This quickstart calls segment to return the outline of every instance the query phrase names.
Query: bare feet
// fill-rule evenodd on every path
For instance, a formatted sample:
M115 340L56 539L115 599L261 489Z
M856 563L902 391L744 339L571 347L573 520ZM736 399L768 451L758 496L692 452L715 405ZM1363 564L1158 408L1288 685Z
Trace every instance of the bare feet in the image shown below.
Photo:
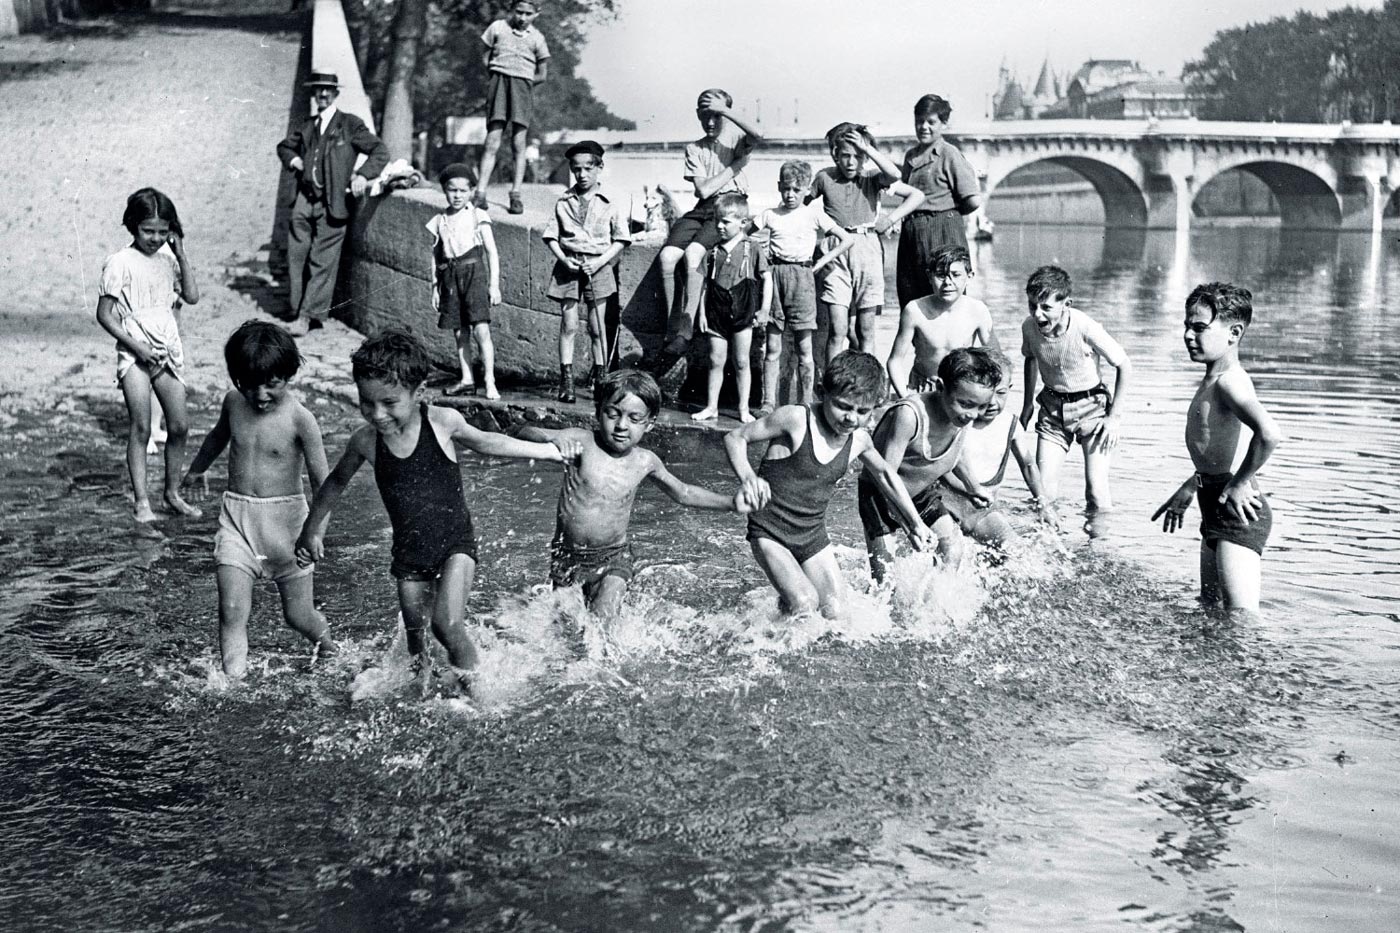
M151 523L156 521L157 517L152 508L149 501L144 499L136 502L133 510L135 521L139 523Z
M186 517L197 518L202 516L202 511L188 503L176 492L167 490L164 496L165 503L172 512Z
M310 322L308 318L304 316L300 316L285 325L285 329L292 337L304 337L309 333L310 327Z
M499 400L502 396L495 385L488 383L485 389L485 398L489 400Z
M692 420L699 422L716 420L718 416L718 412L716 408L711 407L707 407L691 415Z
M742 423L750 423L756 420L754 415L749 410L745 409L738 412L738 420Z
M320 663L334 658L340 654L340 649L328 633L324 633L315 644L311 660L311 668L315 667Z
M461 381L443 390L443 395L448 397L467 396L474 396L476 393L476 387L474 382Z

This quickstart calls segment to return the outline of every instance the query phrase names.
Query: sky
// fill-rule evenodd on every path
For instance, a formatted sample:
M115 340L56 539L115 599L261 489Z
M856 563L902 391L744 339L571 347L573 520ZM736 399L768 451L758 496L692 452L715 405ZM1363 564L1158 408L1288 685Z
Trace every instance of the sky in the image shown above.
M976 0L960 5L931 0L614 0L619 16L591 26L579 71L614 113L635 120L644 134L672 140L695 135L694 98L706 86L727 88L747 116L761 114L764 131L776 135L820 133L843 119L903 133L912 122L912 104L923 93L938 93L953 102L953 123L985 120L1003 59L1024 82L1033 83L1047 55L1056 71L1071 71L1090 58L1133 59L1150 71L1177 76L1186 61L1199 56L1216 31L1305 9L1321 13L1347 6L1378 8L1379 0L1174 0Z

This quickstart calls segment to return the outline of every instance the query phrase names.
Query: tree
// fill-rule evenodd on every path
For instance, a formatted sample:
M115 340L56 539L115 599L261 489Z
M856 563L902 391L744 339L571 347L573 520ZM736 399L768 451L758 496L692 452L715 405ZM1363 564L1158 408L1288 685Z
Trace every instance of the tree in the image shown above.
M402 155L412 152L415 125L412 81L416 70L420 43L426 30L428 7L428 0L398 0L398 10L394 20L392 52L383 109L382 137L390 152Z

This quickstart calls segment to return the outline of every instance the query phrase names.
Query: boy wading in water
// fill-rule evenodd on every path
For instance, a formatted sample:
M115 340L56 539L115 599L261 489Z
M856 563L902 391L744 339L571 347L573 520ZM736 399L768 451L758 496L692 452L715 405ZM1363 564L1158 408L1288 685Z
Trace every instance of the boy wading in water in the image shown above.
M1283 439L1281 433L1257 397L1251 379L1239 360L1239 343L1252 320L1252 295L1246 288L1219 282L1197 286L1186 299L1184 342L1191 361L1205 364L1207 370L1189 406L1186 427L1186 445L1196 471L1151 518L1163 517L1163 530L1171 533L1181 527L1193 497L1198 499L1202 513L1200 559L1201 599L1208 606L1224 605L1224 609L1258 611L1260 597L1262 552L1272 527L1272 512L1254 477ZM1242 425L1252 434L1242 461L1234 469Z

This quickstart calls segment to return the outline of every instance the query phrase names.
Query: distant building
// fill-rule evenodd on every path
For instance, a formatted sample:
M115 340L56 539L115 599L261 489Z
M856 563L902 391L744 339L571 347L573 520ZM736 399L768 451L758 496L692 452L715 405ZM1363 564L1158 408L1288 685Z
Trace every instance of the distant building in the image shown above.
M1198 116L1205 97L1190 91L1183 82L1143 70L1137 62L1128 60L1089 60L1074 72L1062 78L1054 73L1046 59L1033 88L1029 93L1003 62L999 74L998 90L993 97L993 120L1008 120L1084 118L1107 119L1187 118Z

